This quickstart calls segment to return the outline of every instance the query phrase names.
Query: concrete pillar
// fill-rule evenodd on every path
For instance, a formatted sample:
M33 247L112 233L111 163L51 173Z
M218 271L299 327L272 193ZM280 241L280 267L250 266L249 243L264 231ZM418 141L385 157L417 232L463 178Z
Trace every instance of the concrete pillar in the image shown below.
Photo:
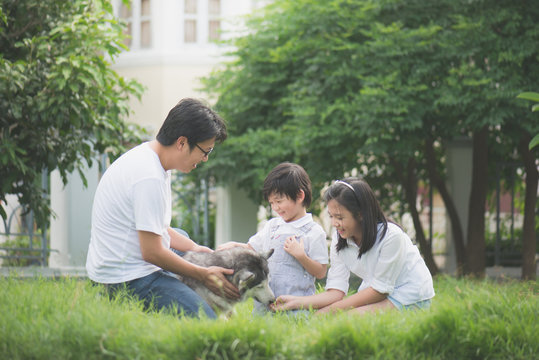
M447 182L448 190L455 204L458 215L461 223L464 236L466 236L468 223L469 202L471 190L472 165L472 157L473 153L472 140L467 138L461 138L448 143L446 156L447 178ZM451 223L449 218L446 214L446 259L443 271L447 273L456 274L456 253L451 228Z
M84 187L82 180L77 172L68 175L68 183L64 186L58 169L52 172L50 183L51 207L56 216L51 217L50 238L50 246L52 250L49 259L49 267L53 268L72 267L84 267L90 238L91 224L91 215L93 200L99 177L98 164L95 160L93 166L85 171L88 186Z
M248 198L245 192L236 188L235 186L217 187L216 241L216 246L230 241L241 242L247 242L249 238L257 232L257 221L258 205Z

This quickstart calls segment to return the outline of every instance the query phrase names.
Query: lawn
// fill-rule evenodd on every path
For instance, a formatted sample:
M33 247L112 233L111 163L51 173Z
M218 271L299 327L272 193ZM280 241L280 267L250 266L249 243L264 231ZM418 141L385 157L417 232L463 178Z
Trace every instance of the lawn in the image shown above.
M426 311L392 312L361 317L344 314L296 319L285 315L255 317L251 315L252 301L236 306L236 314L227 320L220 320L178 318L168 313L144 312L140 303L126 297L111 301L87 280L67 279L53 280L41 279L23 280L12 277L0 278L0 358L11 359L231 359L507 359L539 359L539 316L538 283L513 281L498 282L440 277L435 279L436 296L431 309Z

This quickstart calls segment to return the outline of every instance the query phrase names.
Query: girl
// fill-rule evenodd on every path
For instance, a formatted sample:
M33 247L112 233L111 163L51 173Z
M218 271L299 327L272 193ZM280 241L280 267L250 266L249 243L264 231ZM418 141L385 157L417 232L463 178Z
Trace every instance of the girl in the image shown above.
M276 310L301 309L312 307L322 313L344 310L356 313L372 312L391 309L424 308L429 307L434 293L432 277L417 248L399 226L387 220L371 188L365 181L355 178L350 178L343 181L337 180L324 194L332 224L336 229L330 249L330 268L328 273L325 292L309 296L297 296L287 295L279 296L272 309ZM350 271L363 280L356 294L344 298L348 291Z

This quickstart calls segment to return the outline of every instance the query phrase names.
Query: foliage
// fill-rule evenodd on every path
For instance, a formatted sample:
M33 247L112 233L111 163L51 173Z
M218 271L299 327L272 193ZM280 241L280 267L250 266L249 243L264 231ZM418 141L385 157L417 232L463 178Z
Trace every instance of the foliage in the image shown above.
M285 315L252 317L252 302L238 304L235 315L227 320L191 319L185 318L179 319L168 313L144 312L140 303L124 295L110 301L101 287L93 286L89 281L63 278L55 281L43 279L21 279L12 276L0 279L0 350L4 357L12 359L77 359L128 358L151 359L323 359L333 358L400 359L454 359L491 358L532 359L539 351L537 312L539 302L537 282L505 281L501 283L444 277L435 278L436 297L430 310L415 312L393 312L359 317L342 314L320 317L297 318Z
M492 127L518 120L528 127L534 127L520 105L511 96L517 88L530 86L529 71L537 71L534 43L537 29L530 22L534 18L523 5L510 7L485 1L466 2L444 1L426 5L423 1L302 1L277 1L248 23L250 32L233 42L237 49L230 53L230 62L206 79L206 90L219 95L217 106L228 120L231 135L210 165L221 178L237 182L256 194L265 175L278 162L286 160L302 162L318 185L359 167L360 171L372 176L384 176L392 159L397 161L420 155L422 141L427 135L442 140L468 135L485 124ZM529 28L529 37L515 43L511 37L525 31ZM522 19L522 25L507 22L514 18ZM490 29L505 26L492 33Z
M0 245L3 249L0 250L4 256L13 256L9 258L3 258L1 261L1 267L22 267L40 265L42 254L42 249L39 248L41 244L41 234L36 233L32 243L31 244L29 236L19 236L7 237Z
M171 225L174 228L180 228L188 233L189 237L199 244L214 248L215 230L216 204L208 200L209 192L211 185L209 180L199 175L203 174L196 171L188 174L178 173L173 174L174 178L172 182L172 193L178 198L173 203L173 213ZM207 209L204 207L207 200ZM209 187L206 192L205 186Z
M280 161L293 161L302 164L310 175L315 187L314 196L328 181L353 173L365 177L377 192L385 210L397 201L401 203L400 211L415 210L414 191L420 183L432 184L434 170L442 185L444 179L446 146L453 140L476 137L483 142L476 153L489 159L476 162L486 170L479 171L471 205L483 203L483 191L494 184L487 181L497 161L519 161L517 146L523 134L538 132L539 125L515 96L524 89L531 88L539 74L536 45L539 40L538 9L527 2L488 0L446 0L431 2L419 0L300 0L294 1L278 0L250 20L246 34L234 40L228 63L217 69L205 81L207 91L218 96L217 108L229 122L229 138L209 165L218 180L235 183L247 190L258 202L262 182L268 171ZM469 229L480 229L484 220L477 216L470 220ZM426 147L432 147L433 161L427 168ZM413 200L403 201L409 193ZM481 238L473 240L481 246Z
M539 102L539 93L529 92L524 92L526 93L522 93L517 96L519 98L530 100L537 102ZM529 145L530 150L539 145L539 133L534 136ZM539 104L536 104L532 106L532 111L539 111Z
M142 88L139 83L122 78L110 67L112 59L126 48L122 43L122 24L112 17L112 8L108 1L78 0L74 1L2 0L0 4L0 104L0 162L2 169L0 180L0 202L5 202L5 194L17 194L20 203L33 210L39 224L43 224L48 220L50 209L47 200L43 198L40 179L43 167L49 172L58 169L65 184L69 172L78 171L85 183L82 170L86 164L91 165L98 155L107 151L117 155L123 151L127 142L138 142L141 130L122 121L129 113L128 100L130 96L140 96ZM2 203L0 213L5 219L6 213Z

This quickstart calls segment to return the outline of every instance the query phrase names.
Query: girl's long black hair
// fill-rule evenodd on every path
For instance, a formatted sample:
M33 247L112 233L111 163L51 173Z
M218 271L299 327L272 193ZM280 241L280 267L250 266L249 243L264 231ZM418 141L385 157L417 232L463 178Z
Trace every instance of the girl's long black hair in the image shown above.
M327 204L330 200L334 200L351 212L356 220L360 225L362 232L362 238L359 247L359 251L358 258L371 249L376 242L377 238L379 224L382 224L381 234L380 239L384 237L387 231L388 221L383 212L370 186L363 180L356 178L347 178L340 182L338 181L329 187L324 194L324 199ZM347 240L338 235L337 252L348 246ZM353 189L347 186L346 184L350 185Z

